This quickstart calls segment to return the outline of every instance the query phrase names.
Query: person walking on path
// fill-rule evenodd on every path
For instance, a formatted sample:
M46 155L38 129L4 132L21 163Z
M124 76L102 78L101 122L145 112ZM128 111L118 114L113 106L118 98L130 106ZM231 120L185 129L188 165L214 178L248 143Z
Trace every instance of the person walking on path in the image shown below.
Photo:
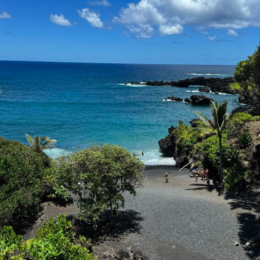
M165 183L168 183L169 182L169 178L170 176L169 172L166 172L164 176L165 178Z

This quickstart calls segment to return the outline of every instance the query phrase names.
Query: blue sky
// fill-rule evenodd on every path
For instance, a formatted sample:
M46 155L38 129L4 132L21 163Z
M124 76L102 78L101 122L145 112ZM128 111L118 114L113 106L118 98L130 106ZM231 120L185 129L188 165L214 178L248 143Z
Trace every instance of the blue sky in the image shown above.
M35 1L29 0L1 0L0 5L0 60L50 61L77 62L122 63L173 64L233 64L253 53L259 43L260 37L260 7L259 0L171 0L92 0L88 1L54 0Z

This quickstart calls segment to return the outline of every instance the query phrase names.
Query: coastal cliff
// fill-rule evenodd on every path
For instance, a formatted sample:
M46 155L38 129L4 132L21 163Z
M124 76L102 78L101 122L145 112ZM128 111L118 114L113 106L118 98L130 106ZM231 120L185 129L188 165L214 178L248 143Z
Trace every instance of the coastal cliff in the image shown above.
M247 185L251 187L257 178L260 167L260 141L259 137L260 133L260 116L253 116L249 114L239 112L234 115L230 128L223 134L222 147L223 145L223 164L226 183L229 190L244 189ZM196 130L200 123L200 119L195 119L190 122L191 126L184 125L180 120L178 127L171 126L168 130L169 134L158 142L162 152L166 156L174 157L177 167L184 167L191 159L199 169L208 168L212 179L218 179L219 161L219 147L218 138L215 133L211 132L204 133ZM240 136L247 135L250 141L246 145Z

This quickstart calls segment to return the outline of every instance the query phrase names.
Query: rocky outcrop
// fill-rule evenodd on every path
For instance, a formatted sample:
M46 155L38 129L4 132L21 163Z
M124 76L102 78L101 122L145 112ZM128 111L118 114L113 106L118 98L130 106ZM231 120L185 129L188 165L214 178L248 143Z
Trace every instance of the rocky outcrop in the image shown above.
M234 83L234 79L232 77L224 78L213 78L197 77L195 78L188 78L183 80L177 81L166 81L168 82L162 81L151 81L135 82L133 81L129 83L125 83L126 85L128 84L139 85L158 86L167 86L180 87L184 87L186 88L192 85L199 86L204 86L207 88L201 88L201 90L199 91L205 92L209 92L210 90L213 92L221 92L231 94L237 94L238 92L239 91L230 89L229 85L230 83Z
M194 105L210 105L213 100L212 98L209 98L202 95L193 95L189 98L191 99L191 103Z
M189 98L185 98L184 101L185 103L189 103L190 105L191 101Z
M181 99L183 98L173 97L168 97L164 100L166 101L170 101L168 100L179 102L183 102L194 105L210 105L213 100L212 98L209 98L202 95L192 95L189 100L189 98Z
M169 101L168 100L179 102L183 102L184 100L182 98L176 97L167 97L165 100Z
M209 87L206 86L201 88L198 90L201 92L209 93L211 91Z
M176 140L174 135L172 134L175 127L171 126L168 130L169 134L165 138L161 139L158 143L161 150L164 155L168 157L173 157L173 156L175 152L176 144Z

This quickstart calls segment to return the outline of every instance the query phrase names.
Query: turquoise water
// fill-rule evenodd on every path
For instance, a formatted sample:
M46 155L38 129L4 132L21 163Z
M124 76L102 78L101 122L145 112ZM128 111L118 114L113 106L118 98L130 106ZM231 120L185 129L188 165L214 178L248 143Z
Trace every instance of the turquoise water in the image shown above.
M0 135L8 139L13 139L26 143L25 133L32 135L47 135L58 140L56 148L46 152L51 156L54 157L85 148L93 144L118 144L139 155L144 151L145 155L142 159L146 164L174 164L172 158L163 158L159 152L158 141L169 133L167 129L172 125L177 126L179 119L187 123L196 116L193 111L199 110L209 116L211 110L207 107L196 107L182 103L162 101L168 96L187 97L198 92L198 87L183 88L171 87L125 86L124 82L150 80L178 80L196 76L215 77L222 77L233 76L234 66L155 65L92 64L70 63L18 62L0 61ZM218 101L229 100L229 110L237 106L237 95L216 95L209 93L205 95L213 98Z

